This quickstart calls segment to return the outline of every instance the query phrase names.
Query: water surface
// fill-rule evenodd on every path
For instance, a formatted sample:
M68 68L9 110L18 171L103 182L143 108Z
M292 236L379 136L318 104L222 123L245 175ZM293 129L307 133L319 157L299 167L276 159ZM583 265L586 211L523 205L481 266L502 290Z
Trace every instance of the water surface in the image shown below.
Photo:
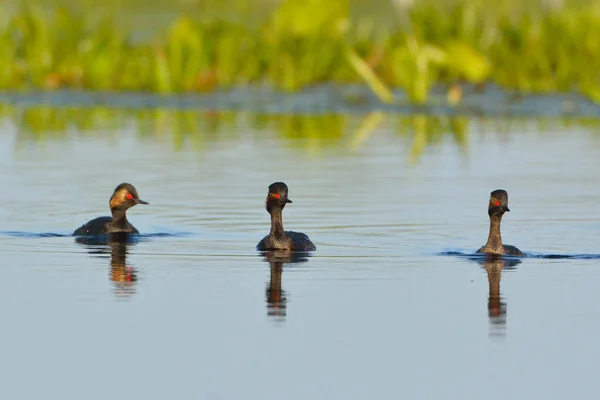
M2 398L41 398L55 393L62 398L337 399L396 398L422 399L593 398L599 392L595 384L600 326L597 259L546 259L537 257L500 261L439 254L447 251L469 254L485 243L488 229L487 204L492 189L507 189L511 211L504 216L503 240L532 255L599 254L600 224L598 220L600 138L593 121L459 119L373 115L301 117L195 113L182 115L156 111L152 118L98 110L94 114L46 109L18 111L0 121L0 247L0 289ZM133 245L79 244L69 234L87 220L108 213L108 200L115 186L123 181L132 182L149 205L132 208L128 217L143 234ZM293 202L284 211L285 228L307 232L318 247L315 254L287 259L282 254L259 254L253 248L270 227L263 201L269 184L280 179L288 184Z

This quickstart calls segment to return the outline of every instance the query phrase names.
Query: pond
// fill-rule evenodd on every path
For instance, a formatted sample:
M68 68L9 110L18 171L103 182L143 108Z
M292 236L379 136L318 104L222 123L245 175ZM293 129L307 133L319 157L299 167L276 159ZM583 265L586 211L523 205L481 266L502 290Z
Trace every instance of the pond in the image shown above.
M593 398L599 391L595 384L600 326L598 242L600 227L598 216L600 135L597 120L519 119L372 114L302 116L165 110L145 111L37 107L5 111L0 122L0 247L0 289L2 398L42 398L51 393L63 398L334 399L396 398L419 399ZM85 221L108 213L108 199L120 182L131 182L148 205L131 208L128 219L143 233L132 245L80 244L68 235ZM269 231L269 216L263 207L268 185L276 181L287 182L293 202L284 211L285 228L307 233L318 248L311 256L291 258L259 254L254 246ZM502 238L528 254L524 259L492 261L467 256L486 242L488 230L487 204L491 190L507 189L511 211L503 217Z

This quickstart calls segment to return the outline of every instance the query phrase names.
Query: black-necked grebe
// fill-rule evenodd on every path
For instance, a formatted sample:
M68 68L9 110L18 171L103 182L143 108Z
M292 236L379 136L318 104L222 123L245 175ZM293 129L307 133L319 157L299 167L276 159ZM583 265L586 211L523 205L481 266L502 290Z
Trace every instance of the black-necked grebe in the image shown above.
M508 195L506 191L501 189L499 189L492 192L491 193L488 209L488 213L490 220L490 229L487 243L476 252L478 253L521 256L525 256L519 249L514 246L508 245L503 245L501 237L500 228L502 217L504 213L510 211L508 207Z
M126 183L122 183L116 187L113 194L110 199L109 204L112 216L99 217L88 222L74 231L73 236L98 235L112 233L140 233L126 218L126 210L138 204L150 204L139 198L137 191L133 185Z
M288 188L286 184L282 182L277 182L270 185L268 194L266 200L266 208L271 216L271 232L261 240L257 245L257 249L262 251L269 250L313 251L317 248L310 240L308 236L302 233L289 231L284 231L282 219L282 212L286 204L292 202L288 197Z

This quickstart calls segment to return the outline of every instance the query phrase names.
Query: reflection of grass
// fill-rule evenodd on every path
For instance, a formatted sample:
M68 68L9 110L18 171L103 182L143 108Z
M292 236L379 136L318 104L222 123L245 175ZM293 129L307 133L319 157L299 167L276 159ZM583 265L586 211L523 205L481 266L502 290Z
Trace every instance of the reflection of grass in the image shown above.
M99 10L91 1L73 6L79 12L70 12L39 0L45 7L20 9L0 26L0 89L42 88L82 88L105 91L120 90L150 91L159 93L198 92L249 84L268 84L290 91L323 82L362 82L368 84L384 101L393 101L388 87L399 87L406 90L412 103L428 102L431 87L438 83L450 84L449 100L453 105L460 101L461 92L455 84L465 81L478 84L489 81L525 92L580 91L595 100L600 100L600 57L600 4L590 0L565 0L552 6L514 0L420 0L407 7L389 11L385 24L366 12L357 13L347 0L290 0L278 2L231 0L224 3L211 0L180 2L172 8L171 25L148 36L131 27L119 1L108 2ZM146 11L141 5L138 11L127 11L137 20Z
M437 117L432 117L422 114L418 114L403 118L398 121L398 131L403 135L410 135L412 138L412 143L410 155L411 162L416 162L427 146L434 144L439 144L445 138L451 136L455 142L463 149L467 149L468 137L469 119L462 117L447 117L443 116Z
M584 129L596 134L600 127L600 119L587 118L577 119L478 119L463 117L416 115L407 116L391 115L377 112L362 116L330 114L326 115L279 115L226 112L187 111L158 109L137 111L97 107L93 108L63 108L37 107L22 109L9 106L0 106L0 116L7 118L18 128L18 140L41 142L71 138L73 134L85 136L97 132L116 138L125 130L132 131L142 140L154 140L164 143L178 151L186 149L202 152L207 144L220 140L235 140L254 135L261 141L278 140L299 151L316 154L328 149L338 151L359 151L378 135L397 132L398 136L407 138L411 145L407 150L398 142L399 152L406 152L411 163L417 162L420 156L432 145L443 145L447 142L454 143L463 151L467 150L470 126L475 121L479 130L503 134L517 131L557 129Z
M218 139L235 140L243 136L256 135L265 141L264 133L273 132L273 140L281 140L289 147L316 154L327 148L338 149L349 147L356 150L367 144L371 136L377 134L377 130L382 124L391 123L399 126L401 134L413 138L414 143L410 159L416 160L429 144L438 142L443 137L453 137L456 142L462 145L466 142L467 119L429 116L391 116L377 112L362 117L335 114L315 115L275 115L226 112L206 112L156 109L131 111L99 107L91 108L68 108L32 107L25 110L3 105L0 114L12 120L19 129L19 140L40 141L67 139L68 132L87 135L93 132L103 132L103 135L118 136L120 131L133 127L140 138L167 142L177 151L188 147L201 152L206 144ZM460 130L455 130L455 126L461 126Z

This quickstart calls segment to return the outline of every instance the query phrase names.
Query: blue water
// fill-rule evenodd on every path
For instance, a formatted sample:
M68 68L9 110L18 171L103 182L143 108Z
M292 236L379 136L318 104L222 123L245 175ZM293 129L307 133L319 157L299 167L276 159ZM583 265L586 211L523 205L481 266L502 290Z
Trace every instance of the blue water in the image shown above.
M211 131L200 125L180 137L174 126L178 121L167 114L149 124L123 113L115 119L83 129L81 122L35 130L28 119L8 118L0 121L0 287L1 398L122 399L342 399L397 398L420 399L594 398L600 392L595 382L600 326L598 283L600 223L596 217L600 186L598 171L600 135L584 126L549 120L542 126L535 119L513 122L468 118L462 142L450 130L449 121L438 118L439 132L426 136L407 120L385 114L373 130L360 130L364 116L339 117L341 130L333 136L327 119L278 120L260 125L247 123L253 115L243 114ZM128 218L143 234L128 245L105 242L79 243L69 234L82 223L108 212L108 201L114 187L123 181L133 183L148 206L131 208ZM285 180L293 202L284 211L284 228L307 233L318 248L313 254L260 254L254 246L269 231L269 219L263 205L269 183ZM523 258L490 259L472 254L486 241L488 229L487 204L491 190L507 189L511 211L503 217L502 239L528 254ZM203 121L220 116L197 115Z

